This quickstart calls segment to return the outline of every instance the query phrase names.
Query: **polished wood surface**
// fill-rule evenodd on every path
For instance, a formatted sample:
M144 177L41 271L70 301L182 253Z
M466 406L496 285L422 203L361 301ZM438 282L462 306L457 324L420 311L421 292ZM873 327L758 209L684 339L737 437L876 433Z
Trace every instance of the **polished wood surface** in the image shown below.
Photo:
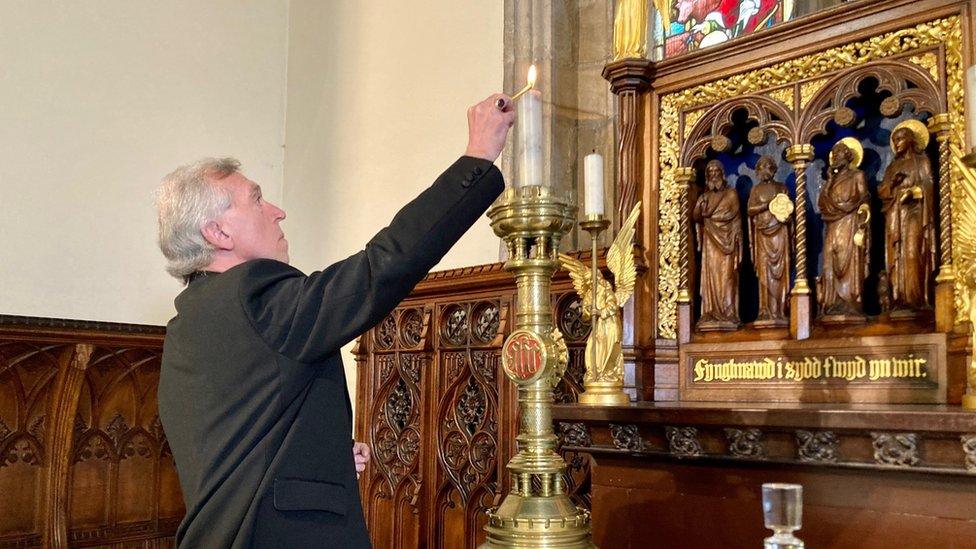
M0 547L133 546L145 547L170 546L184 510L175 467L156 412L156 395L164 331L161 327L5 316L0 316L0 495Z
M773 533L763 527L761 485L769 481L803 484L803 528L795 533L810 547L866 549L939 547L961 549L971 547L976 531L976 477L959 478L899 471L881 474L871 471L828 469L773 464L765 466L744 462L722 467L708 463L647 461L638 466L629 457L595 456L593 471L593 541L598 547L631 548L703 548L716 547L749 549L762 546L762 540Z
M757 547L768 533L763 527L760 488L766 482L797 482L804 486L803 528L798 535L812 547L969 547L976 530L976 415L954 406L684 403L672 402L610 407L557 406L553 414L562 431L575 434L566 440L564 450L589 453L593 459L590 477L595 544L602 547L708 547Z

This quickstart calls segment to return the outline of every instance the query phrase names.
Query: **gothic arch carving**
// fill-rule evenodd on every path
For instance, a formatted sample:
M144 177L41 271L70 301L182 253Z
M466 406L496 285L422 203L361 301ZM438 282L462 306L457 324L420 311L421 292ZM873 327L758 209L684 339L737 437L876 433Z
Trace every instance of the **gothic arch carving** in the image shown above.
M800 114L798 143L810 143L813 137L826 131L827 126L831 120L842 126L849 126L856 122L856 114L846 105L850 100L860 95L859 86L865 79L872 78L878 80L878 90L889 92L891 96L883 101L880 107L882 114L889 117L899 115L904 104L910 104L917 113L923 112L935 114L947 111L946 99L928 71L907 61L896 61L879 61L833 77L825 82L822 88L811 97L807 106Z
M795 115L792 109L780 101L764 95L745 95L720 102L706 112L694 126L682 146L681 161L680 166L690 166L704 155L709 148L722 152L731 144L725 134L733 127L732 115L741 109L746 111L748 119L759 124L749 134L748 138L751 144L757 145L765 142L768 133L772 133L778 142L785 142L787 146L794 144L795 134Z

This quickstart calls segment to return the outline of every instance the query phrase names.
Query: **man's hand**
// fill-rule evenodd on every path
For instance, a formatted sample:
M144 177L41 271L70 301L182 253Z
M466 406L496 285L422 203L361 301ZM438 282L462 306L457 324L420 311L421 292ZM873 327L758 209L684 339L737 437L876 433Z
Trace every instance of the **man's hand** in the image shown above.
M504 94L495 94L469 108L467 112L469 131L469 139L465 155L493 161L498 157L505 145L508 133L515 120L515 112L513 103L510 97ZM501 109L496 104L499 99L503 100Z
M357 477L358 479L360 475L364 470L370 458L370 449L365 443L355 442L353 446L353 453Z

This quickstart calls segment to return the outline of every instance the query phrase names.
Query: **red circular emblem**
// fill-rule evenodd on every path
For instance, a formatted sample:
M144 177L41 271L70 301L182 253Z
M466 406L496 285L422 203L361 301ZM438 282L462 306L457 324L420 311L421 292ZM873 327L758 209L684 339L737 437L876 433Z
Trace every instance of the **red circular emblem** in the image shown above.
M507 375L516 381L528 381L533 379L545 365L545 348L539 336L529 331L518 331L510 335L503 348L502 362Z

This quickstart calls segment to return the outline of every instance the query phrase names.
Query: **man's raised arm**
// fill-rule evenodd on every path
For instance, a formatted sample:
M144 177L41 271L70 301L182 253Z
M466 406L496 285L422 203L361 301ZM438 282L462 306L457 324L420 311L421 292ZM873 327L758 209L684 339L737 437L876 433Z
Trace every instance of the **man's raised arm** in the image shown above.
M442 174L431 186L398 212L390 224L370 240L364 250L323 270L307 276L279 262L261 259L245 265L240 298L256 329L274 350L299 362L317 362L338 351L340 347L375 325L397 305L478 219L504 189L502 174L492 163L503 147L514 117L509 99L496 94L468 110L469 141L466 153ZM505 101L501 110L494 105L499 97Z

